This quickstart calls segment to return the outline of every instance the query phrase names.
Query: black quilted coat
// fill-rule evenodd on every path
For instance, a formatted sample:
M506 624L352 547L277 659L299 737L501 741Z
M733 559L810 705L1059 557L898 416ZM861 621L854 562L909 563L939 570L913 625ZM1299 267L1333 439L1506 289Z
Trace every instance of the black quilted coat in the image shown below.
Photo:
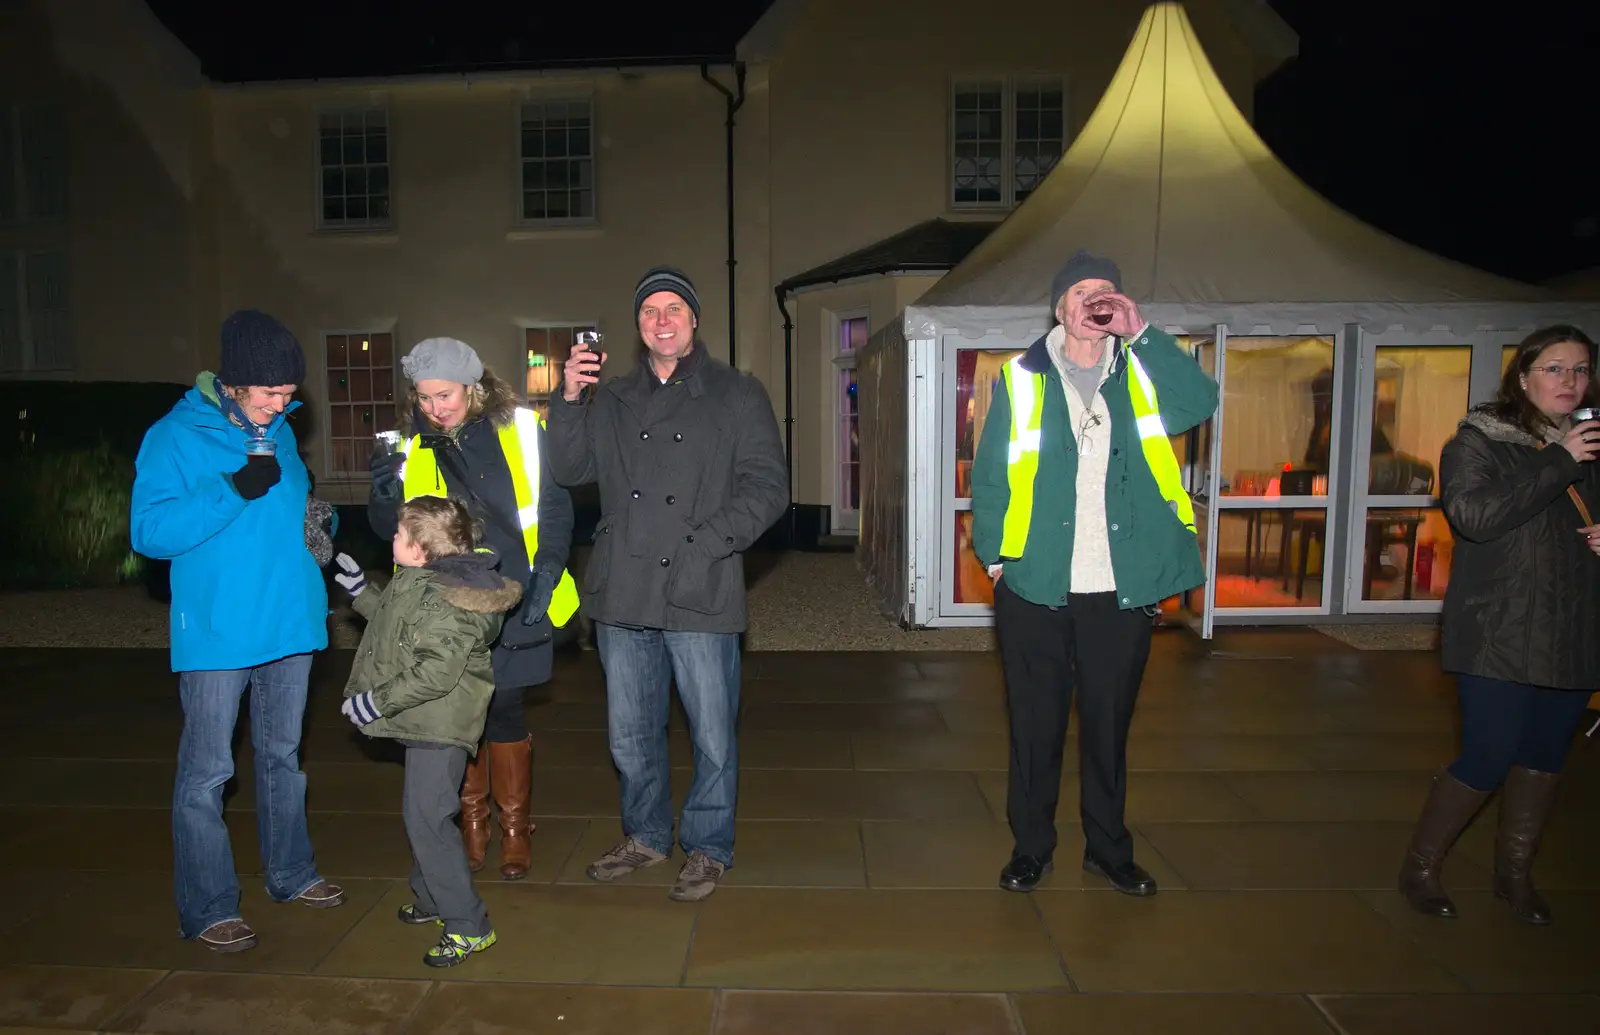
M1471 410L1441 454L1442 504L1457 541L1443 610L1442 661L1445 670L1545 687L1589 691L1600 688L1600 561L1576 530L1585 524L1566 489L1576 487L1592 514L1600 514L1600 465L1576 462L1564 448L1554 444L1541 449L1539 440L1481 407Z

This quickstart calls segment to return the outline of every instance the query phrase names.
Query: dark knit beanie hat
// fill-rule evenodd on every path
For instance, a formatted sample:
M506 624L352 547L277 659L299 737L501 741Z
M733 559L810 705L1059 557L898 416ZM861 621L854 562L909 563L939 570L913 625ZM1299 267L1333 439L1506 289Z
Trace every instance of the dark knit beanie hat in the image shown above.
M700 314L700 303L693 283L685 273L674 268L662 266L651 269L640 280L636 289L634 306L636 317L646 298L655 293L664 291L676 294L686 303L697 320Z
M1081 281L1092 279L1102 279L1110 282L1116 291L1121 292L1121 273L1115 262L1107 258L1096 256L1085 250L1080 250L1072 255L1053 279L1050 305L1053 309L1069 289Z
M228 317L221 326L221 364L216 376L225 384L233 387L297 385L304 384L306 372L305 358L300 345L292 333L275 318L256 310L238 310Z

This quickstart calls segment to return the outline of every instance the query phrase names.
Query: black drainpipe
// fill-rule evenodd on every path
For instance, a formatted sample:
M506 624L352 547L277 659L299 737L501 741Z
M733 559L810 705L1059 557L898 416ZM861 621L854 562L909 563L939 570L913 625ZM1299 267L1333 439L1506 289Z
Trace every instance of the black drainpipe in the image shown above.
M793 421L792 406L792 336L794 325L786 306L786 287L780 284L775 291L778 306L783 317L785 374L784 413L784 432L786 463L789 472L790 510L790 528L792 541L794 507L793 500L793 463L792 430Z
M746 99L745 87L746 65L742 62L734 62L737 87L737 95L711 76L708 65L702 64L700 70L703 79L723 94L726 100L726 209L729 325L728 330L728 363L736 368L736 263L735 240L735 176L734 143L735 116Z

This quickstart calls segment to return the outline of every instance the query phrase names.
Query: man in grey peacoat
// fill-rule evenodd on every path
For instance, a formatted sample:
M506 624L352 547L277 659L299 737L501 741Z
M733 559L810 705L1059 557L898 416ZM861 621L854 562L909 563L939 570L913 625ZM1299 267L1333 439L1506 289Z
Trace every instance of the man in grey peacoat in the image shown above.
M587 869L592 880L609 881L668 859L674 843L667 746L669 687L675 678L694 744L695 773L675 838L689 857L670 895L681 902L708 897L732 859L736 795L740 644L747 617L742 555L789 507L787 471L778 428L767 393L757 379L712 357L695 337L700 302L687 275L664 266L648 272L636 288L635 307L645 351L636 369L599 385L600 355L576 349L565 365L562 397L552 404L549 419L550 465L556 480L570 486L598 481L602 512L580 594L585 612L595 623L599 653L607 678L610 749L621 774L623 841Z

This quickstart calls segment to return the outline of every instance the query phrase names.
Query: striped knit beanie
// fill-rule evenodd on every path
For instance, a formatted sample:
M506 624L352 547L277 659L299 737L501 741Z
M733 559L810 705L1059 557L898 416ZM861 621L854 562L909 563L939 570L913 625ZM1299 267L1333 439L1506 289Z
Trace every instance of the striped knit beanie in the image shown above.
M678 269L663 266L651 269L639 280L635 295L635 310L636 316L642 307L646 298L655 293L664 291L676 294L686 303L697 320L700 314L700 303L694 285L687 275Z

